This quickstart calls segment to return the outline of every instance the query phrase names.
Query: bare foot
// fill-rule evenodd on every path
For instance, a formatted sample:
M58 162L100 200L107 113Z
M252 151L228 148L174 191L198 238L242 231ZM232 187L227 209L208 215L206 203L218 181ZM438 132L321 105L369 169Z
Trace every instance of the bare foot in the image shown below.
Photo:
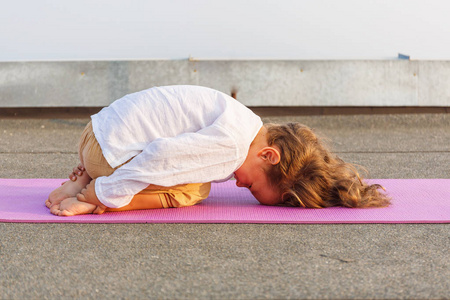
M61 201L57 204L55 204L50 208L50 212L55 215L60 216L70 216L93 213L97 206L89 203L83 202L78 201L76 197L71 197Z
M45 205L50 208L54 205L61 203L64 199L72 197L76 197L77 194L81 192L81 190L92 180L87 173L88 172L84 172L81 176L78 176L77 180L73 181L69 180L64 183L59 187L50 193L49 198L45 201Z

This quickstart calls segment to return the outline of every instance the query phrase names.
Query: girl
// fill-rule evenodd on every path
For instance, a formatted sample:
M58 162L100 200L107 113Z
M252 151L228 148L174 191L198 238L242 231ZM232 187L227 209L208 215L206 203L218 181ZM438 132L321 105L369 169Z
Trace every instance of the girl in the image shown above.
M200 202L208 196L211 181L225 181L234 176L238 187L247 187L259 202L266 205L287 205L307 207L324 207L340 205L351 207L375 207L389 205L389 199L379 191L379 185L367 185L353 168L330 153L307 127L299 124L276 125L272 124L263 125L261 119L240 103L225 94L208 88L193 86L157 87L123 97L93 116L83 133L79 144L80 168L73 172L79 173L50 194L46 204L53 214L66 216L89 213L101 213L108 211L189 206Z

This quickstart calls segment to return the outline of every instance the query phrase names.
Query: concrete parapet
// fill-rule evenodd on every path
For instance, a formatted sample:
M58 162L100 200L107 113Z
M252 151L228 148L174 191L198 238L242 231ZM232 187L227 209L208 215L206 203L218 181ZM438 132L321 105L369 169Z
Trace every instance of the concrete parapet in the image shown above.
M330 106L385 107L393 106L446 107L450 106L450 61L411 61L407 60L377 61L258 61L152 60L143 61L96 61L4 62L0 63L0 107L98 107L105 106L126 94L155 86L179 84L203 85L220 90L228 94L235 90L237 99L247 106L313 106L326 107Z

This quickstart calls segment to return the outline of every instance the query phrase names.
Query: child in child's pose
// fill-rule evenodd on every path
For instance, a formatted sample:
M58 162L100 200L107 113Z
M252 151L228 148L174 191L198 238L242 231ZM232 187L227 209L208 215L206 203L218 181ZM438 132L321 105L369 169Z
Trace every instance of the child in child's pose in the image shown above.
M261 119L236 100L220 92L208 88L193 86L169 86L153 88L123 97L93 116L83 132L79 145L80 165L75 168L68 181L51 193L46 201L46 205L53 214L66 216L111 211L189 206L200 202L208 196L211 182L228 180L234 175L237 186L248 188L259 202L266 205L285 205L317 208L333 206L360 207L381 207L389 204L389 199L379 191L380 185L369 185L362 181L355 169L329 152L308 127L294 123L282 125L269 124L263 125Z

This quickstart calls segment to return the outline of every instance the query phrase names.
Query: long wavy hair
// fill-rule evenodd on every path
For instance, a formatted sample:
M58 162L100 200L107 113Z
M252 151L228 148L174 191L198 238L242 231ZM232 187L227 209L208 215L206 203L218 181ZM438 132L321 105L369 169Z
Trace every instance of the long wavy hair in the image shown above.
M283 203L282 205L312 208L321 208L339 206L359 208L368 207L384 207L390 205L390 199L384 192L384 188L377 184L369 184L362 179L354 165L345 162L330 151L311 129L304 125L297 123L288 123L283 125L275 124L265 124L268 131L268 143L270 147L275 145L281 150L281 162L266 170L270 183L281 190Z

